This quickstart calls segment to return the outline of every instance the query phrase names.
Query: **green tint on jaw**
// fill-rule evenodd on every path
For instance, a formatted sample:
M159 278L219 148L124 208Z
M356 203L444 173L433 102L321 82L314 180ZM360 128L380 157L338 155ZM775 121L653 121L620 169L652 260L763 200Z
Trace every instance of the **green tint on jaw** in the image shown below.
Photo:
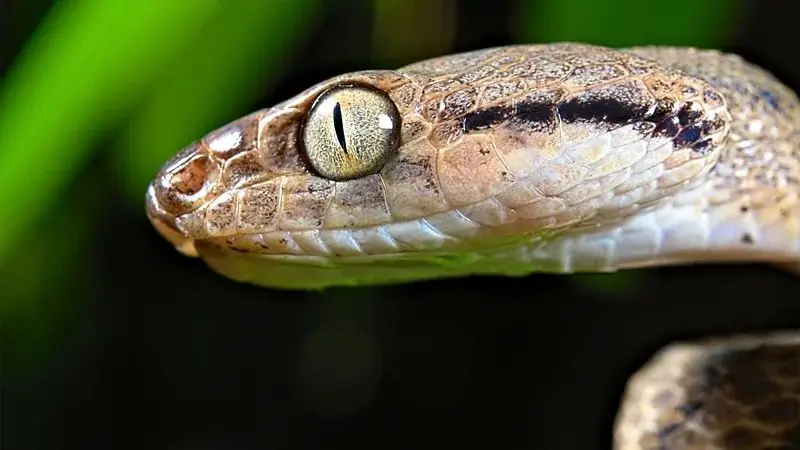
M456 251L435 253L417 252L370 257L352 257L335 261L323 258L309 257L273 257L219 250L198 241L197 245L203 260L216 271L235 280L275 288L299 290L318 290L338 286L360 286L394 284L473 275L525 276L534 272L558 272L559 268L509 259L503 255L523 245L552 238L552 233L546 232L530 235L507 237L485 241L482 248L473 248Z

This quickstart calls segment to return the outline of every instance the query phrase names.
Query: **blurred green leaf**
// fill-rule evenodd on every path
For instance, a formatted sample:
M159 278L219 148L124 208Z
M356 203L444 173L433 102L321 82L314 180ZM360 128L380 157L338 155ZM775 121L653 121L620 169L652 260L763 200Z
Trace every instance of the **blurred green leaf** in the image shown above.
M185 146L210 131L243 114L241 109L250 106L258 91L285 72L283 61L294 50L296 43L317 17L313 12L321 7L320 0L267 0L242 2L216 18L168 67L168 74L150 94L144 106L132 119L116 160L119 176L129 200L137 207L141 207L146 185L164 161Z
M38 232L28 234L18 247L23 250L16 252L13 259L0 266L0 290L3 294L3 300L0 304L0 318L4 339L0 340L0 353L15 372L34 368L49 357L54 345L60 342L55 336L64 332L77 317L91 291L91 286L88 282L92 255L85 250L91 245L92 231L91 222L94 216L92 206L102 196L88 183L81 184L67 192L85 200L79 204L62 203L54 208L53 214L45 221L39 221L34 225Z
M175 55L204 23L219 11L224 2L205 0L194 2L143 0L133 1L83 0L59 2L34 35L0 86L0 177L4 184L0 192L2 219L0 223L0 265L7 258L23 232L42 216L65 185L84 164L98 138L137 101L164 63Z
M373 0L373 33L372 44L373 60L383 67L392 67L409 63L421 59L448 54L455 38L457 15L457 4L455 0Z
M663 45L716 46L722 44L729 33L734 32L740 2L733 2L729 0L675 0L665 3L655 3L637 0L612 0L598 1L576 0L560 0L556 1L527 1L522 4L520 39L525 42L579 41L611 46L623 46L657 44Z
M631 295L647 284L650 272L643 270L624 270L619 272L609 273L583 273L571 275L571 281L574 281L575 285L584 291L612 299L624 299L631 298Z

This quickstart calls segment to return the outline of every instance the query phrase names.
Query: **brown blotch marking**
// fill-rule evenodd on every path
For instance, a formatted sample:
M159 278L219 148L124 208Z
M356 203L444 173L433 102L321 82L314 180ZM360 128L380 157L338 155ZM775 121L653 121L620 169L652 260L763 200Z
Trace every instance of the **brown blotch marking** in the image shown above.
M383 168L382 175L386 192L386 200L395 219L408 219L432 214L446 210L448 205L440 190L436 176L436 159L439 152L424 139L402 147L396 159L390 162Z
M179 193L183 195L194 195L202 189L205 183L209 161L207 156L200 156L189 161L181 168L171 174L169 184Z
M677 117L668 117L657 124L655 129L653 130L653 134L655 137L672 138L678 134L680 130Z
M281 115L270 119L261 131L260 140L260 152L263 159L264 168L274 175L283 175L302 172L306 171L299 147L301 121L295 113Z
M462 137L463 131L460 121L450 121L437 125L434 129L432 135L432 144L437 147L440 148L448 146L452 144Z
M712 116L701 122L701 127L704 134L711 134L719 132L723 130L727 122L720 116Z
M222 181L227 187L232 187L246 183L260 176L264 175L265 169L261 162L259 155L254 152L247 152L235 156L226 162L222 175Z
M679 103L677 98L670 96L656 98L655 108L652 113L647 119L648 121L657 123L673 115L678 107Z
M213 202L209 206L206 211L206 228L211 235L228 233L234 231L236 220L236 201L235 194L239 191L231 191L221 195Z
M271 231L277 228L277 210L279 202L280 184L280 180L274 180L244 189L241 192L239 203L239 211L237 225L237 230L245 232L264 232Z
M460 90L449 95L444 99L444 109L440 111L439 116L440 120L446 120L464 115L467 112L474 107L477 101L477 97L479 92L477 87L472 87Z
M443 100L439 99L435 99L422 103L422 115L427 122L435 123L438 121L440 113L443 107Z
M693 123L703 116L704 112L702 106L698 103L689 101L683 104L677 112L677 116L679 120L679 125L684 126Z
M427 124L419 120L412 119L410 120L403 120L401 127L401 135L400 140L401 144L410 142L414 140L427 135L430 131L430 126Z
M672 80L665 80L663 77L655 76L644 78L644 82L649 91L656 97L661 98L671 96L673 89L673 84Z
M303 230L314 229L322 227L327 208L334 191L334 182L311 175L287 176L282 187L282 202L279 223L280 228L290 230Z
M759 442L769 439L769 435L763 430L743 424L741 424L724 433L723 442L724 448L739 449L753 449L758 448Z
M398 110L401 114L405 114L413 110L415 105L418 100L420 89L412 83L409 82L393 89L388 92L389 97L395 104Z
M761 405L753 411L755 418L763 423L777 424L783 426L796 425L800 419L800 404L797 399L789 398L782 398L772 399Z
M511 186L515 180L514 175L508 170L495 152L490 140L485 137L474 136L465 138L458 145L440 151L437 168L442 191L448 202L454 206L459 206L480 201L499 193Z
M796 350L788 349L789 355L785 349L778 347L757 347L750 349L729 352L724 358L720 357L722 368L726 374L727 388L730 395L736 402L743 404L758 404L768 398L775 392L780 392L780 385L770 377L770 372L764 361L774 362L789 357L797 357Z
M327 228L344 228L372 226L392 221L386 202L382 179L377 173L363 178L336 183L333 198L327 211L323 226Z

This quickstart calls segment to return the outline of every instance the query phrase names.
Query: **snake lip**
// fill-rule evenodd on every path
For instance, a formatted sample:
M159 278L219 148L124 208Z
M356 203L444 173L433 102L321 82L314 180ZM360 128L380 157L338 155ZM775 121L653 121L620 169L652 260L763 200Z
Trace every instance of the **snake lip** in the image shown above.
M160 205L157 198L154 186L151 183L148 187L146 195L146 214L152 225L162 237L175 247L178 251L187 256L194 257L198 256L195 246L195 240L187 236L179 230L175 222L175 217L163 209Z

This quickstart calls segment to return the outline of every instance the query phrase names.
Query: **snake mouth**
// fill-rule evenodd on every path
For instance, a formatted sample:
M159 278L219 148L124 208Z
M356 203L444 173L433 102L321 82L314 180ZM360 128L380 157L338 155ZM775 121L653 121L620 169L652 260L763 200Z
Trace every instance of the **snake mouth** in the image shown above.
M148 187L146 197L146 214L150 222L160 235L177 249L181 253L187 256L194 257L199 256L195 247L195 240L187 236L177 228L175 220L175 216L166 211L160 204L156 195L156 189L151 183Z

